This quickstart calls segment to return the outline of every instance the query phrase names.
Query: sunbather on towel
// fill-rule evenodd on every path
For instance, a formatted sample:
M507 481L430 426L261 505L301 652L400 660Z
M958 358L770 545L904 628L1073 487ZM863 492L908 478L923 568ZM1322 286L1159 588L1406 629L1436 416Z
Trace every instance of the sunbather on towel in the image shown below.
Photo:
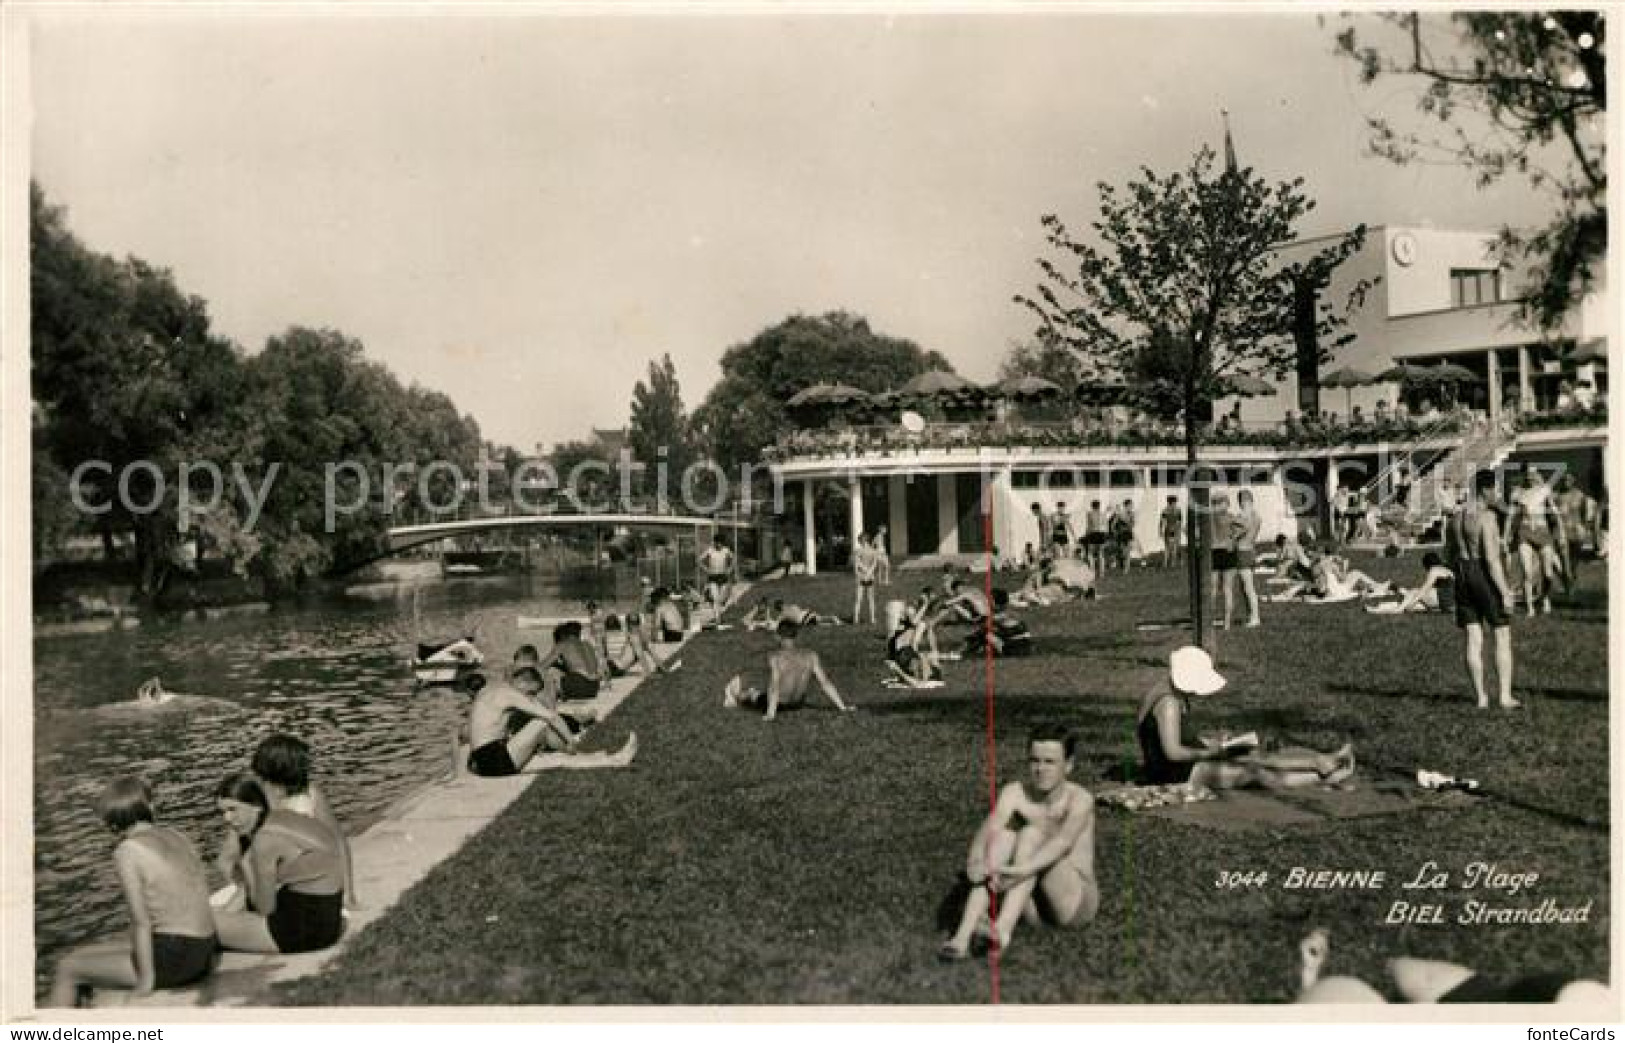
M1506 981L1493 981L1463 966L1436 960L1400 957L1387 960L1387 967L1403 1003L1525 1003L1600 1004L1609 1001L1608 987L1598 981L1574 978L1566 973L1537 973ZM1358 978L1320 976L1330 953L1329 934L1318 928L1300 942L1300 975L1298 1003L1372 1004L1389 1002L1379 991Z
M1010 946L1018 920L1066 925L1093 920L1099 907L1099 893L1094 870L1095 809L1092 794L1068 778L1074 766L1075 737L1063 727L1041 725L1029 736L1027 779L1006 784L968 848L965 873L971 887L957 930L938 950L943 960L966 959L977 933L992 934L1002 952ZM994 894L998 894L996 923L989 925L987 921Z
M802 628L821 625L841 625L840 618L824 616L798 605L786 602L782 599L773 599L770 603L765 601L757 602L741 621L746 630L776 630L778 623L787 620Z
M1377 614L1437 613L1437 612L1454 613L1455 607L1454 590L1454 574L1444 565L1438 554L1430 551L1424 554L1422 561L1424 576L1422 584L1415 589L1402 589L1394 592L1402 596L1400 600L1381 602L1365 605L1366 612Z
M1284 748L1267 753L1203 742L1192 743L1187 737L1188 697L1213 695L1225 688L1226 680L1216 672L1206 651L1189 645L1171 654L1168 673L1147 693L1138 714L1136 732L1142 754L1142 780L1148 784L1191 783L1215 790L1249 788L1285 789L1316 785L1331 786L1345 782L1355 771L1355 759L1351 744L1329 754L1302 748Z
M724 706L730 708L762 706L765 720L774 720L780 708L799 708L805 705L814 680L839 711L848 712L856 708L845 703L823 669L818 652L797 647L799 627L789 620L781 620L776 627L779 648L769 655L770 680L766 690L744 688L740 677L736 675L728 682L724 692Z
M1364 595L1385 595L1391 592L1392 584L1376 581L1363 572L1353 568L1346 559L1331 553L1325 553L1313 558L1310 582L1289 587L1275 595L1274 600L1289 600L1300 598L1328 601L1345 601Z

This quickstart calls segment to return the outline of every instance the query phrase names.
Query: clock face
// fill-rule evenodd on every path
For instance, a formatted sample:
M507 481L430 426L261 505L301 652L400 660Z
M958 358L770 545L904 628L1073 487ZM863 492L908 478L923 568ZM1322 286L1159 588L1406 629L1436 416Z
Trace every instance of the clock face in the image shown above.
M1392 256L1397 263L1403 266L1410 266L1416 260L1417 246L1415 237L1408 233L1400 233L1393 238L1391 246Z

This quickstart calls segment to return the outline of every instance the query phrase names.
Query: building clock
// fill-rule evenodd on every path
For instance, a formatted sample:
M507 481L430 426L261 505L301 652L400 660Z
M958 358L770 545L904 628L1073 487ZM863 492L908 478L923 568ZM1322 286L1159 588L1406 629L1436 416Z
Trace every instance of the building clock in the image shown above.
M1391 245L1391 250L1394 261L1402 266L1409 266L1415 262L1417 251L1417 242L1414 236L1407 232L1401 232L1394 236Z

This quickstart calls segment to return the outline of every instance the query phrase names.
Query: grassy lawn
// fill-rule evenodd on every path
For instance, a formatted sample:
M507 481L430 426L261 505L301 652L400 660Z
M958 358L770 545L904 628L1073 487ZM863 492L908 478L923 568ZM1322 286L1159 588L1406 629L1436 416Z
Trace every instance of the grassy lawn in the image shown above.
M769 725L753 714L722 710L719 691L733 672L759 679L767 634L705 633L692 642L680 674L650 680L600 731L593 746L611 748L636 729L642 749L631 771L548 775L358 940L323 978L288 985L278 999L291 1005L751 1003L987 1003L993 976L985 960L944 967L934 962L937 907L963 863L965 845L987 806L985 663L950 663L947 688L918 695L881 689L879 631L848 627L812 630L807 639L860 714L802 710ZM1096 851L1103 906L1090 927L1022 931L998 970L1001 1000L1020 1003L1273 1002L1290 999L1297 941L1313 925L1333 930L1332 973L1356 975L1384 988L1382 959L1403 953L1462 961L1494 976L1552 968L1602 978L1608 969L1608 742L1605 568L1589 564L1577 604L1514 626L1522 713L1476 712L1460 661L1460 636L1448 618L1369 617L1356 606L1265 606L1265 628L1220 634L1217 657L1231 689L1194 709L1197 727L1256 728L1287 741L1327 747L1352 739L1369 782L1429 768L1478 778L1492 794L1475 805L1237 835L1101 808ZM1183 575L1150 572L1108 576L1100 602L1026 612L1040 654L996 665L995 749L1001 780L1021 769L1025 732L1037 721L1064 721L1081 736L1076 778L1088 786L1133 752L1133 713L1179 632L1136 632L1135 623L1183 614ZM1590 924L1561 926L1384 926L1389 903L1428 858L1453 872L1445 904L1497 896L1461 889L1461 868L1477 860L1541 874L1533 892L1499 904L1594 901ZM1294 866L1388 870L1388 891L1284 891L1278 883ZM850 579L838 576L788 580L770 588L821 611L850 612ZM1266 889L1221 891L1213 885L1220 870L1268 870ZM1368 572L1414 576L1415 557L1396 563L1361 560ZM903 571L896 576L910 591L930 576Z

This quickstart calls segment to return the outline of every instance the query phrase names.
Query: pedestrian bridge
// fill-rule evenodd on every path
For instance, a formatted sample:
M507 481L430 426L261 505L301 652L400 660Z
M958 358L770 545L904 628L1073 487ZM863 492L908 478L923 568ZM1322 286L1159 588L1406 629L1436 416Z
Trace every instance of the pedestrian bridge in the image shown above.
M739 530L751 528L754 523L747 519L728 519L692 516L627 513L556 513L550 514L500 516L399 526L387 530L391 552L397 552L446 538L508 531L622 528L644 530L672 530L692 532L703 530Z

